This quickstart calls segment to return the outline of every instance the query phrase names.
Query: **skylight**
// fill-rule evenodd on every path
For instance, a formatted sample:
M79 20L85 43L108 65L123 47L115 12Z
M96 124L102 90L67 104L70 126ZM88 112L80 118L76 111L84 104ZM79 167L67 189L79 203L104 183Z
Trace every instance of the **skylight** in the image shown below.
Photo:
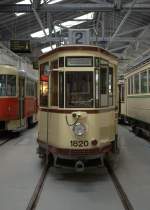
M56 44L54 44L54 45L46 47L46 48L41 49L42 53L45 53L50 51L56 48Z
M73 19L76 20L92 20L94 15L94 12L91 12L84 15L80 16L79 16Z
M39 31L38 31L29 35L33 38L41 38L45 36L44 32L41 30ZM47 27L45 30L45 31L47 35L49 35L49 31Z
M54 4L62 1L64 0L50 0L52 1L49 0L48 4ZM44 0L42 0L41 3L42 5L44 2Z
M67 21L63 23L60 24L65 27L70 28L74 26L78 25L85 22L86 21Z
M25 0L21 1L15 4L31 4L30 0ZM25 14L27 13L15 13L16 16L20 16Z

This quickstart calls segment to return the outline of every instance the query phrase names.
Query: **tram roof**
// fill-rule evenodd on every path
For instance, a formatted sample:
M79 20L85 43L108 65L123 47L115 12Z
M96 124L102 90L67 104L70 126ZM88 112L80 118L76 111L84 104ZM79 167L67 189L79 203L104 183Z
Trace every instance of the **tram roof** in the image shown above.
M87 50L99 52L111 57L112 58L116 60L119 58L103 48L92 45L65 45L67 46L62 46L54 49L51 51L44 54L39 57L39 61L40 60L46 57L54 54L58 52L64 51L77 50Z

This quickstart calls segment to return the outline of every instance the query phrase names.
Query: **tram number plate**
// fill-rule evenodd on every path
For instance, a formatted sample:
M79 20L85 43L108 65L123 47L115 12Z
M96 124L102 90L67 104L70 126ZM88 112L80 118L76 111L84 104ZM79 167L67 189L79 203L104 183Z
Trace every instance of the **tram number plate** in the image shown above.
M89 143L88 141L75 140L71 140L73 141L70 141L71 147L88 147Z

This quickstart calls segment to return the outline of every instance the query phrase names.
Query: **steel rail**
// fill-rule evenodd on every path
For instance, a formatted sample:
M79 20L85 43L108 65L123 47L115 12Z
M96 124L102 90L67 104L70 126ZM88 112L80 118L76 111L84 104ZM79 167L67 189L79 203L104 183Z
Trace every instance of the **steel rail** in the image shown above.
M40 179L39 179L34 191L28 204L26 210L35 210L37 206L41 193L43 189L44 184L46 177L47 174L50 166L51 165L47 163L44 167L44 168L40 177Z
M134 209L128 197L123 188L116 175L113 169L108 161L105 161L105 167L106 167L109 174L114 185L119 196L123 206L125 210L134 210Z

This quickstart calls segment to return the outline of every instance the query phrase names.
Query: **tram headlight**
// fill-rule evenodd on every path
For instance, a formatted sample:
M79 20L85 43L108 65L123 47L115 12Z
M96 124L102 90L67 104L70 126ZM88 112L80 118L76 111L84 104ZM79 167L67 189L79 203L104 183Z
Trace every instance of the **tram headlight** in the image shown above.
M73 132L74 130L75 135L82 136L84 133L85 135L86 129L85 125L84 125L80 123L76 123L73 127Z

